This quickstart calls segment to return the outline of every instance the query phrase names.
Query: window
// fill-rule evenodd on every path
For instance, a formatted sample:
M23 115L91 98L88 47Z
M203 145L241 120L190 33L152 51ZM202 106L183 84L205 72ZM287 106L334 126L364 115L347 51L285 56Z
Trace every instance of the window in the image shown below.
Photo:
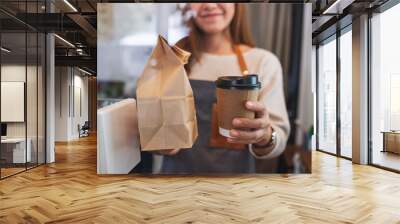
M46 40L45 35L38 30L27 27L23 25L12 25L2 24L0 31L0 45L1 49L0 66L0 89L1 91L0 104L2 135L0 147L0 178L4 178L37 166L41 164L45 163L45 61L46 55L45 48ZM40 5L44 5L45 1L36 1L34 2L18 2L18 6L21 10L20 15L24 13L42 13ZM15 19L1 12L0 17L12 23ZM1 2L0 6L15 5L15 2Z
M400 94L400 65L399 61L400 43L400 31L397 24L400 20L400 4L399 4L379 14L374 15L371 19L371 38L372 42L371 67L371 95L370 102L371 106L370 117L371 122L370 129L372 144L371 156L373 164L386 167L393 169L400 170L400 102L399 98Z
M318 113L318 149L327 152L348 158L352 158L352 35L351 24L340 31L340 36L335 35L322 42L318 49L318 57L317 61L318 65ZM337 57L339 55L339 61Z
M324 151L332 153L336 153L336 91L336 38L324 44L319 46L318 51L318 88L318 149Z
M340 36L340 152L341 156L352 158L352 34L351 29Z

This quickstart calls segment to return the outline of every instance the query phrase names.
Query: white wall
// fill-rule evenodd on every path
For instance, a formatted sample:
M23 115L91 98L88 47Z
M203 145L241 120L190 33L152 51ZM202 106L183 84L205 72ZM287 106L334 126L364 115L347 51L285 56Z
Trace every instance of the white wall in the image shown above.
M25 66L25 64L3 64L1 67L1 82L24 82L26 86L26 107L24 102L22 108L3 107L1 109L3 113L17 113L11 110L21 110L20 113L26 114L26 120L19 122L6 122L7 126L7 137L12 138L19 138L27 136L29 140L30 144L32 159L34 163L38 157L40 163L44 162L45 139L44 138L45 133L44 126L45 126L44 105L45 92L44 87L44 76L41 66L37 67L31 65ZM11 98L4 95L2 95L2 98ZM20 94L24 94L24 90L20 90ZM6 89L2 89L2 93L6 94L8 93L3 92Z
M68 141L68 133L69 101L68 90L70 82L70 77L68 74L69 69L66 67L56 67L55 70L55 141Z
M36 113L37 101L36 84L37 80L33 79L34 75L36 78L36 68L35 66L15 65L10 64L6 65L1 65L1 81L7 82L8 81L26 82L26 72L28 72L27 101L27 113L28 137L31 137L30 134L34 133L36 137L36 129L37 115ZM7 122L7 137L25 137L25 130L26 122ZM1 108L1 110L6 110L9 108Z
M56 67L56 75L55 108L55 120L56 125L55 138L56 141L68 141L76 139L79 137L78 128L78 124L83 125L88 119L88 77L82 75L85 75L75 68L69 67Z
M25 65L2 65L1 68L1 81L18 81L25 82L26 69ZM7 137L25 137L25 129L26 125L25 122L10 122L12 123L7 123ZM1 108L1 110L5 110L8 108ZM30 67L28 67L28 70L30 70Z
M74 103L74 107L72 108L71 133L72 138L77 138L79 137L78 128L78 124L82 126L86 120L87 122L88 120L88 77L86 76L81 76L82 73L79 73L79 75L76 75L77 70L74 70L75 73L74 78L73 87L74 93L73 91L74 96L70 96L74 99L73 105Z
M12 81L23 82L27 83L26 82L25 78L26 74L26 69L25 65L13 65L9 64L11 65L2 65L1 68L1 81L4 82ZM8 137L25 137L25 123L23 122L10 122L12 123L7 123L7 133ZM33 68L28 66L28 71L33 70L31 69ZM7 108L1 108L1 110L7 110ZM4 97L3 95L2 98Z

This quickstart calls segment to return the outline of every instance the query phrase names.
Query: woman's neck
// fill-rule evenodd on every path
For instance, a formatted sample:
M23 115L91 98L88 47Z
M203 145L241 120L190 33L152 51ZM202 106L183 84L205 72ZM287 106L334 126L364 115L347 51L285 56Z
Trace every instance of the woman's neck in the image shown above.
M229 36L223 33L219 33L217 34L208 34L204 36L203 41L203 48L204 52L208 53L217 54L232 54L233 52L231 41Z

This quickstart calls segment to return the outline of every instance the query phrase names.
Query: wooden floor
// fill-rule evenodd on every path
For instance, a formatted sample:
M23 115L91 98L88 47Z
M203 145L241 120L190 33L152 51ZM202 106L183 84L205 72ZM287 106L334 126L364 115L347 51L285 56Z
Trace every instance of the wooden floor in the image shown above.
M40 167L0 181L0 223L178 223L374 223L400 223L400 175L368 166L352 165L350 161L336 158L316 151L313 155L313 175L291 175L287 177L279 175L229 177L166 177L100 176L96 175L96 142L94 137L80 141L57 146L56 155L57 163Z
M22 172L26 170L25 167L23 168L0 168L1 170L1 175L2 179L4 177L10 176L17 173Z
M31 169L35 168L38 165L34 164L27 164L27 168L25 168L25 165L23 164L21 165L18 166L20 167L14 167L0 168L1 170L1 178L5 178L12 175L18 174L18 173L26 171L26 169Z
M390 152L383 152L376 150L373 154L373 163L378 165L386 167L397 170L400 170L400 155Z

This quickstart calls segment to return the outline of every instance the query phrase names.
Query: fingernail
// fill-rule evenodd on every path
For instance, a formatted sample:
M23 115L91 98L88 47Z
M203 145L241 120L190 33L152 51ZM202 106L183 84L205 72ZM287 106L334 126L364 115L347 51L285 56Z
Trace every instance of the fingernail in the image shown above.
M253 105L254 104L250 101L246 101L248 102L246 103L248 107L252 107Z
M233 125L240 125L241 122L240 119L235 118L234 120L233 118Z
M230 133L230 135L234 137L237 136L238 136L238 132L234 130L231 130Z

